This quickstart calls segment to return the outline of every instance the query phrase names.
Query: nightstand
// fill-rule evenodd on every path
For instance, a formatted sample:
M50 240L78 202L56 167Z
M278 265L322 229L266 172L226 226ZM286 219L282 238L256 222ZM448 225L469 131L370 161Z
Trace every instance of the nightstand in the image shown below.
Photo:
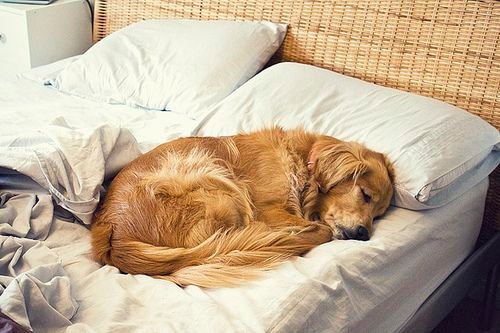
M48 5L31 5L6 3L0 2L0 77L4 75L10 75L24 71L68 57L80 54L87 50L92 44L91 17L89 9L85 0L57 0Z

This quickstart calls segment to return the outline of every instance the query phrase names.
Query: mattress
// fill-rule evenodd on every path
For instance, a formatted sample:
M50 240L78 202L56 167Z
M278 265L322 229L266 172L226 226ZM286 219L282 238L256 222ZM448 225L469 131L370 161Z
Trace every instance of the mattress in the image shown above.
M91 259L88 227L77 222L70 216L57 215L48 221L46 238L25 240L26 247L10 257L4 252L0 257L0 281L17 282L17 288L0 288L0 310L20 323L27 323L38 332L211 332L327 332L397 332L432 292L471 252L480 229L488 181L484 180L467 193L443 207L426 211L414 211L393 207L381 218L375 221L373 238L365 242L351 240L335 241L319 246L304 256L289 260L256 280L236 288L203 289L193 286L182 288L172 283L141 275L121 274L115 267L99 265ZM143 152L174 137L193 135L203 126L203 115L196 119L172 112L161 112L93 102L63 94L24 77L14 80L0 80L0 111L2 135L15 135L20 129L35 130L43 124L63 123L71 127L90 127L107 124L130 130ZM16 237L3 234L4 244L20 241ZM33 284L27 284L25 277L42 272ZM38 80L43 76L43 71L38 71ZM11 265L15 256L17 261L15 265ZM51 67L42 70L58 70Z

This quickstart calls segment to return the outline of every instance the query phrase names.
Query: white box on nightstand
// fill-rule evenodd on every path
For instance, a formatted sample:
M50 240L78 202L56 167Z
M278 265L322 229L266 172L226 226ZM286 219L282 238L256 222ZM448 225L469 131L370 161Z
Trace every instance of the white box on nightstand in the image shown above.
M86 0L57 0L48 5L37 5L15 4L0 2L0 76L14 74L42 65L85 52L92 45L91 16Z

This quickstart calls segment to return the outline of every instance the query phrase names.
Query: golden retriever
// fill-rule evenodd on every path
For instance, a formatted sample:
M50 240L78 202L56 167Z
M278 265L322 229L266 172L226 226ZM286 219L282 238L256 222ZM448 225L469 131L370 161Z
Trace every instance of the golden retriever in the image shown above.
M179 285L197 285L203 287L232 286L252 278L290 257L303 254L318 245L334 239L368 240L371 232L373 219L387 211L392 195L393 168L384 155L369 150L358 144L299 130L286 131L278 127L252 133L220 138L204 137L181 138L161 145L130 163L113 180L102 205L96 215L91 228L93 253L98 262L115 266L123 272L149 275L175 282Z

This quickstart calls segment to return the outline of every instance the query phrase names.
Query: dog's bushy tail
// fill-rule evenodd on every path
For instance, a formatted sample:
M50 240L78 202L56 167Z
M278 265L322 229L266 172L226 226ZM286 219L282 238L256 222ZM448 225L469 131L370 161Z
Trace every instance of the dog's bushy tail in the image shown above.
M265 225L261 223L255 223L240 229L234 229L218 232L193 248L171 248L153 245L135 240L114 242L111 253L111 260L114 265L129 273L140 273L171 281L181 286L194 285L208 288L213 287L234 286L257 276L292 256L303 254L318 245L299 236L301 232L307 232L310 228L306 227L301 230L295 227L288 230L272 231Z

